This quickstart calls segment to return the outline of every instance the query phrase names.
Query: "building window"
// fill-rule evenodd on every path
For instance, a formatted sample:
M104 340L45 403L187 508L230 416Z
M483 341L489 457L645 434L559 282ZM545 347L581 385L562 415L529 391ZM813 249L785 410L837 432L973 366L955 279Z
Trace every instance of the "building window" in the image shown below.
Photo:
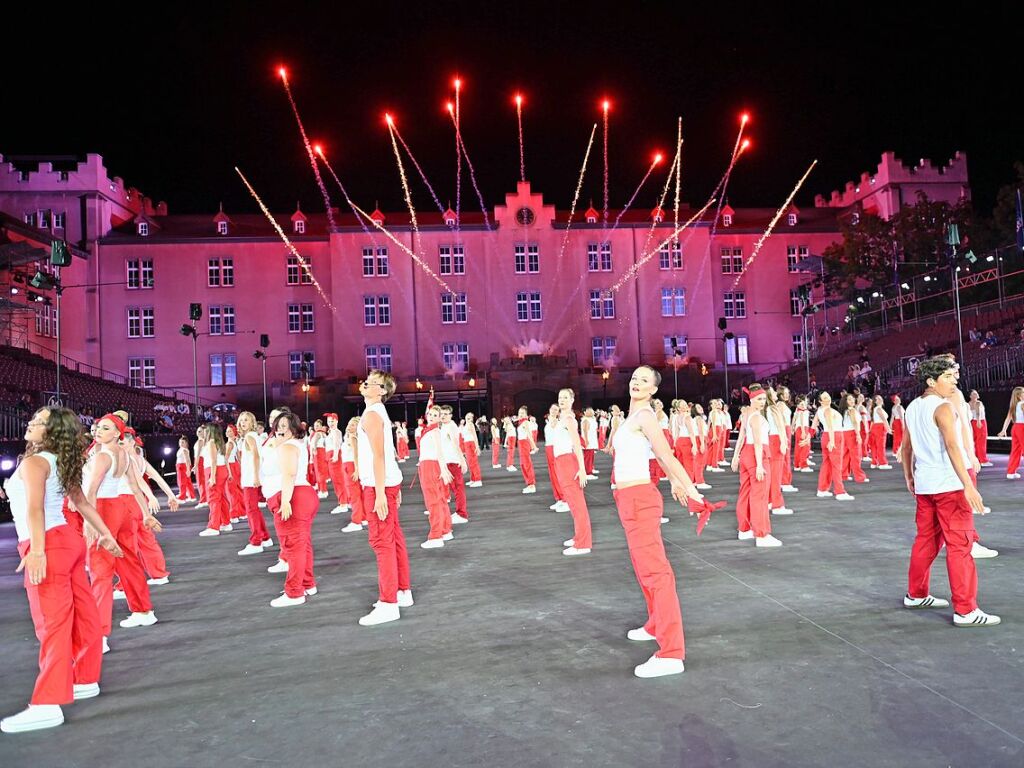
M454 323L454 295L450 293L445 293L441 295L441 322L445 324Z
M367 375L373 369L389 372L392 372L392 349L391 345L365 346L365 358Z
M590 290L590 301L591 319L611 319L615 317L615 312L614 295L608 290Z
M726 318L746 318L745 296L745 292L726 292L723 297L724 301L723 313Z
M663 317L680 316L685 316L686 312L685 288L680 287L674 288L670 287L661 289L661 312Z
M733 218L732 214L725 213L722 217L722 223L724 227L728 227L732 226Z
M362 249L363 271L363 277L387 277L389 273L388 249L385 247L377 247L367 246Z
M671 243L664 243L659 250L659 269L663 270L676 269L681 269L683 264L682 259L681 246L678 240Z
M593 367L600 367L612 364L614 361L616 349L616 337L594 337L592 339Z
M209 330L209 335L235 335L235 311L233 306L227 305L223 306L213 305L208 308Z
M221 280L221 259L208 259L208 287L220 287L222 283Z
M464 371L468 369L469 361L468 343L462 342L455 343L442 343L442 355L444 369L450 371Z
M795 226L797 223L797 214L793 213L789 213L787 216L787 226Z
M726 340L726 348L727 360L730 365L744 365L748 364L748 349L746 336L735 336L734 338Z
M364 326L372 326L376 325L376 296L364 296Z
M465 275L465 264L464 245L456 245L452 247L453 270L455 275Z
M389 270L388 249L385 247L378 247L376 250L376 271L378 277L387 277L389 274Z
M287 304L288 328L288 333L299 333L301 330L301 319L300 304Z
M137 231L139 236L145 237L149 235L149 224L146 222L139 222L138 224Z
M306 228L306 221L299 219L294 222L294 234L305 234Z
M232 287L234 284L234 271L233 258L221 258L221 284L225 287Z
M235 322L235 311L233 306L222 306L223 328L224 335L234 335L236 331Z
M787 270L790 274L798 271L796 267L799 260L797 246L787 246Z
M542 320L541 292L517 292L517 320L521 322L528 321L538 321Z
M380 295L378 296L364 296L364 325L369 326L377 325L384 326L390 325L390 299L388 295Z
M141 259L141 288L150 289L154 287L154 268L152 259Z
M673 336L663 336L664 347L664 351L666 358L674 358L677 349L681 357L687 356L687 348L688 344L686 335L680 334Z
M208 309L208 326L210 335L221 335L222 331L221 306L210 306Z
M452 265L451 246L439 246L439 272L443 275L452 275Z
M594 272L601 271L611 271L611 246L610 242L604 242L600 243L589 243L587 247L588 265L588 271Z
M53 229L65 229L66 217L65 213L53 213Z
M377 305L378 325L382 326L386 326L390 325L390 301L389 296L385 295L377 296Z
M455 323L466 323L468 318L468 312L466 295L463 291L459 293L455 294Z
M39 228L44 229L50 229L50 210L39 210L38 213L38 224Z
M220 354L210 354L210 386L219 386L223 385L223 356Z
M129 358L128 379L129 386L149 388L156 386L155 377L155 358L149 357L144 358Z
M36 227L37 218L35 212L31 212L24 215L24 221L27 226L32 227Z
M301 262L295 255L288 255L286 262L286 285L309 285L313 283L313 278L311 270L311 259L308 257L304 257Z
M792 334L792 340L793 360L801 360L804 356L803 334Z
M721 268L723 274L741 274L744 269L744 265L742 247L723 247L721 250Z
M228 235L228 223L225 221L218 221L217 224L217 230L218 234L223 235Z
M529 273L534 274L539 273L539 246L536 244L522 244L514 246L515 266L515 272L518 274L524 274Z
M315 378L315 357L313 352L309 351L304 352L298 351L289 352L289 372L291 380Z
M154 288L154 274L153 261L150 259L130 259L126 261L126 288L131 289L150 288Z
M439 270L441 275L465 275L465 265L464 246L460 245L449 246L443 245L439 247Z
M362 249L363 269L363 277L373 277L375 274L375 264L374 249L371 247L365 247Z
M802 307L801 293L800 289L790 289L790 310L792 316L800 316Z
M541 296L540 292L530 292L529 296L530 310L530 321L538 321L542 320L542 313Z
M141 310L142 318L142 337L147 338L153 338L155 335L155 323L154 308L144 308Z
M229 386L237 384L237 358L235 353L210 354L210 386Z
M137 308L127 308L127 318L128 322L127 329L127 334L129 338L137 338L141 337L141 309Z
M601 298L601 290L590 290L590 313L591 319L601 319L602 315Z
M309 303L301 305L301 331L304 333L309 333L314 332L314 313L313 304Z
M56 306L42 306L35 309L35 330L37 336L55 337L57 333L58 317Z

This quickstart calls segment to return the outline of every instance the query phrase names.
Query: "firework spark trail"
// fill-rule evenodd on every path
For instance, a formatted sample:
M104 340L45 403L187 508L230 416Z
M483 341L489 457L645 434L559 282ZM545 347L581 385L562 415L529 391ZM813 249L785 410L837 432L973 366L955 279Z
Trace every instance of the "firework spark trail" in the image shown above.
M661 161L661 156L657 155L623 209L618 214L612 226L611 233L615 232L624 214L629 210L636 199L639 193L651 175L655 168Z
M297 122L298 128L318 185L323 196L328 220L332 231L336 226L332 206L328 192L319 170L311 143L306 132L290 87L286 70L282 67L279 72L288 99Z
M672 181L673 175L677 166L681 161L681 145L677 145L677 149L674 158L657 204L657 208L662 210ZM650 227L642 250L646 252L649 247L658 223L657 219L653 219ZM712 193L713 198L716 193Z
M458 77L454 80L455 94L455 98L454 113L450 109L455 126L455 145L457 160L456 193L456 234L458 239L461 223L461 188L462 166L462 145L460 133L461 129L460 124L460 95L461 81Z
M737 285L740 278L752 264L756 258L763 245L771 235L776 225L783 215L788 209L792 203L793 199L816 165L818 161L815 159L810 165L771 220L766 230L756 244L750 256L745 263L743 271L735 278L733 285L734 289Z
M518 94L515 97L517 118L520 164L520 180L526 182L525 167L524 140L523 133L522 110L522 96Z
M581 190L584 177L597 127L597 123L594 123L585 153L571 207L556 265L556 270L560 269L568 239L570 229Z
M365 234L373 236L369 228L364 221L366 221L352 205L351 200L346 189L338 176L320 148L317 148L317 153L340 190L347 203L350 207L356 219L360 224Z
M404 196L411 218L411 224L414 234L413 246L415 250L418 245L422 246L415 209L412 202L407 178L394 132L392 118L388 115L386 120L393 149L399 171Z
M251 195L256 201L262 212L269 221L291 254L295 256L300 266L309 277L324 303L334 314L338 311L330 300L319 282L312 273L308 263L291 242L282 228L271 213L248 180L239 168L235 167L234 169L241 179Z
M461 156L464 157L473 188L477 196L480 207L483 214L485 224L488 231L492 230L485 202L478 185L474 167L473 166L457 123L456 121L456 136L461 152Z
M603 103L603 222L606 224L608 220L609 210L609 176L608 143L609 121L608 116L610 104L606 99Z
M352 201L348 200L348 204L360 215L364 217L378 230L382 233L417 263L429 277L435 281L448 293L455 294L454 290L440 277L416 254L407 246L399 240L388 230L380 223L372 219L369 214ZM470 308L467 303L467 310Z
M439 198L422 168L413 154L410 148L400 133L396 125L391 125L394 135L398 140L416 169L439 210L443 216L445 209L441 204Z
M719 182L714 193L718 195L720 200L711 223L707 253L707 257L710 258L712 242L717 230L717 226L722 208L725 202L727 185L734 167L740 155L747 145L741 141L748 118L745 113L741 119L741 125L734 146L730 162L722 178Z
M678 227L680 204L681 180L681 162L676 164L675 185L674 208L674 226ZM677 149L681 149L682 143L682 129L681 118L679 116L677 126Z

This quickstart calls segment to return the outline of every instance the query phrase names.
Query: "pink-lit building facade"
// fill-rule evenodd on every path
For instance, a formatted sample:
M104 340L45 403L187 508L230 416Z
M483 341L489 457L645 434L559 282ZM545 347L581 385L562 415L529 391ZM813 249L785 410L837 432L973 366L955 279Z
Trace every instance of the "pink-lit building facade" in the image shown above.
M874 176L865 174L859 190L786 211L755 258L754 250L776 210L723 206L716 221L712 209L672 241L676 212L638 209L605 223L595 210L577 211L573 221L524 181L486 216L420 212L415 232L407 212L374 212L385 231L337 212L332 230L325 215L296 211L275 216L310 270L306 271L262 215L229 211L200 215L174 215L107 173L99 156L90 154L83 162L40 162L34 167L0 160L0 211L66 238L89 255L63 271L63 349L66 356L124 376L137 385L192 390L192 339L179 332L194 301L204 307L196 347L200 396L216 401L252 399L262 388L263 361L254 357L262 333L269 336L265 375L273 393L292 392L308 359L312 378L346 388L371 367L390 369L404 382L482 379L505 360L536 355L558 358L582 371L624 371L642 362L664 367L681 360L714 373L726 363L759 373L799 359L804 342L798 290L816 276L800 269L839 237L841 216L870 206L886 215L898 201L912 202L919 188L935 200L968 195L966 161L960 153L945 169L922 165L910 171L888 153ZM8 323L4 344L52 346L54 307L44 306L24 329ZM718 318L724 318L734 338L725 344ZM827 317L813 317L808 344ZM684 206L678 213L680 225L695 213Z

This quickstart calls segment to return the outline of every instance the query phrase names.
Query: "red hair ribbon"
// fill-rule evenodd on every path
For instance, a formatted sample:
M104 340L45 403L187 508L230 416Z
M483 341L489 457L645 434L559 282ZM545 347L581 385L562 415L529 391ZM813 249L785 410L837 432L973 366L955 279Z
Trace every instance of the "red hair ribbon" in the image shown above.
M891 395L890 398L891 402L895 403L896 399L899 396L897 395Z
M334 419L340 421L338 414L333 412L329 412L331 413L325 413L324 416L325 420L333 417Z
M120 438L123 438L127 429L125 422L118 416L112 413L108 413L99 420L110 420L115 426L118 429Z

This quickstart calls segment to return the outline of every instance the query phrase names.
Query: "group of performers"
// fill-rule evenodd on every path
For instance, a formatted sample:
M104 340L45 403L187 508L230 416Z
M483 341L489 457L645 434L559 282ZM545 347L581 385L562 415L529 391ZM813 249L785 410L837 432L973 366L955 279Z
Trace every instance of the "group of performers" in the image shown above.
M39 675L27 710L2 720L0 731L20 732L62 724L63 705L98 695L102 655L110 649L114 598L124 596L131 614L118 625L127 630L157 623L149 587L168 583L170 575L157 538L159 504L148 481L154 481L172 511L189 501L210 509L201 538L221 536L245 519L250 536L239 557L262 554L275 548L262 509L269 510L278 542L277 559L266 571L284 575L284 593L270 601L272 608L298 607L317 594L312 525L329 485L337 501L330 514L349 514L343 533L366 532L378 566L377 600L358 624L369 627L394 622L414 603L408 553L400 515L404 463L410 456L407 425L391 422L384 404L397 386L390 373L373 370L359 386L365 408L341 429L338 415L330 412L308 429L290 409L280 407L269 414L267 434L251 412L241 412L234 425L207 424L199 428L193 454L183 437L177 455L178 494L150 466L124 412L107 414L94 424L92 445L86 446L77 417L65 408L43 408L28 422L26 454L8 483L30 608L40 646ZM656 641L657 651L633 671L641 679L683 672L684 636L674 573L664 548L660 527L667 522L659 481L668 481L671 497L698 518L698 533L719 503L705 500L708 474L738 471L737 538L766 549L783 546L772 530L773 517L791 515L784 494L795 493L794 472L812 473L811 438L821 439L816 497L852 501L844 482L870 483L862 466L891 471L887 438L917 503L917 528L904 604L909 608L947 607L950 603L929 593L928 572L941 546L945 544L956 627L993 626L1001 620L978 609L975 558L997 555L979 544L972 515L988 512L976 488L978 468L987 466L985 409L975 391L965 399L957 387L958 366L948 355L925 360L916 373L924 391L905 411L896 396L887 414L883 399L843 393L835 403L826 392L813 404L782 389L750 384L735 429L724 401L699 404L676 398L667 411L655 396L662 380L656 368L638 366L629 382L629 410L577 411L573 390L562 389L542 420L552 510L571 513L571 536L562 544L565 557L591 556L595 544L584 488L599 476L593 457L600 450L612 456L610 486L647 611L646 623L625 633L630 641ZM466 489L482 487L478 424L471 413L457 420L449 406L431 404L415 432L419 478L429 523L422 549L439 549L454 540L453 526L471 521ZM536 494L539 423L523 406L514 416L491 420L492 469L501 469L500 448L506 447L505 470L522 473L523 494ZM1006 477L1013 480L1024 449L1024 388L1016 388L1002 434L1012 425L1013 446Z

